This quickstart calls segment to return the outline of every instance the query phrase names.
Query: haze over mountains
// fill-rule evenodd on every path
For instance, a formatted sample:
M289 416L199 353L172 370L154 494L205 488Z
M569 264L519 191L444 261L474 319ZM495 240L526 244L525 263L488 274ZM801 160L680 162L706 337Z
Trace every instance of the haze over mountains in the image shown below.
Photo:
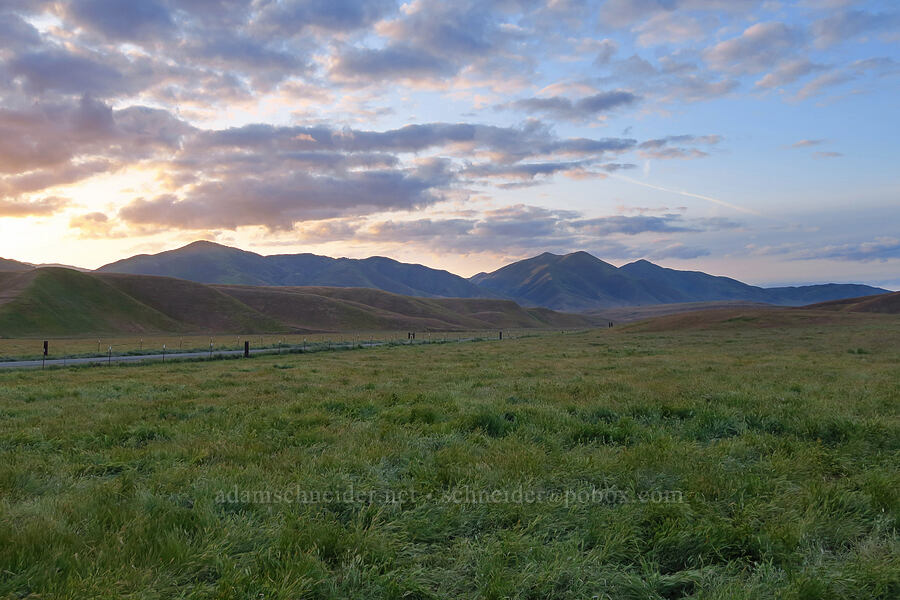
M374 288L398 294L436 298L507 298L526 306L537 306L566 311L588 311L615 307L734 300L793 306L884 293L888 290L865 285L839 284L770 288L752 286L730 278L664 268L642 259L618 268L584 252L559 255L548 253L513 263L491 273L482 273L466 279L448 272L380 257L363 259L333 258L310 254L278 255L266 256L201 240L175 250L152 255L139 255L102 266L98 272L168 276L204 283L276 286L322 286Z

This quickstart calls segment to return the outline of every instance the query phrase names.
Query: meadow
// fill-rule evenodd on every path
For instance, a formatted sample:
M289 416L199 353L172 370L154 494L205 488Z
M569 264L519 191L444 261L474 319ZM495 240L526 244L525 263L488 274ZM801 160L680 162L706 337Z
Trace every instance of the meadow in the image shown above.
M0 372L0 598L489 598L728 599L900 598L900 343L900 318L869 315L818 322L760 324L738 319L718 327L651 330L641 325L563 333L546 332L500 341L399 346L218 361Z

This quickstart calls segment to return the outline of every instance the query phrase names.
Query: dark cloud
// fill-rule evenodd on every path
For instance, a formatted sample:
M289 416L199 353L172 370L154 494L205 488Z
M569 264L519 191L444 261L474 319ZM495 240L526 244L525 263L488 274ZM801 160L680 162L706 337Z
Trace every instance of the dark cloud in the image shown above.
M137 106L116 110L95 99L83 97L78 102L39 104L20 110L0 109L0 198L14 198L21 194L35 192L57 185L72 183L99 173L113 171L125 165L178 150L183 138L194 129L163 110Z
M290 230L298 222L394 210L412 210L433 204L441 198L436 189L446 185L450 177L441 168L425 168L407 172L396 170L352 172L340 177L315 176L302 172L294 172L278 178L245 178L223 182L202 183L190 189L185 198L167 195L150 200L138 199L120 210L118 215L128 223L190 229L215 228L234 229L241 226L260 225L272 230Z
M465 123L431 123L411 125L382 132L350 129L336 130L325 127L282 127L267 125L252 125L224 130L200 133L194 143L194 148L199 151L221 148L278 151L292 151L397 152L409 152L416 153L431 149L463 148L468 151L490 151L499 162L513 162L530 157L555 154L570 155L593 155L598 158L605 153L620 153L633 148L637 142L633 139L617 138L557 138L546 125L536 122L529 122L519 127L504 127Z
M332 70L334 74L352 79L361 79L368 83L389 79L402 78L417 79L439 77L455 74L458 68L453 62L430 53L404 44L394 44L384 48L374 49L352 49L339 56Z
M0 9L0 51L18 49L32 47L39 45L41 41L40 35L37 29L18 15L13 13L4 13Z
M541 113L560 119L578 121L586 120L611 111L617 108L634 104L640 99L636 94L623 90L616 90L596 94L575 100L560 96L544 97L535 97L519 100L503 106L524 111L530 113Z
M87 94L98 97L109 97L128 90L129 86L124 76L115 68L86 56L80 56L61 49L53 49L22 53L9 61L8 68L11 74L23 80L26 88L32 94L39 95L49 91L78 95Z
M175 25L169 11L164 4L153 0L134 0L130 1L112 0L71 0L67 6L67 15L73 22L98 33L110 39L136 42L161 37L167 37L174 31Z
M289 36L297 35L309 28L316 28L331 32L346 32L368 26L395 11L397 4L394 0L288 0L280 2L273 2L266 4L258 18L259 25Z

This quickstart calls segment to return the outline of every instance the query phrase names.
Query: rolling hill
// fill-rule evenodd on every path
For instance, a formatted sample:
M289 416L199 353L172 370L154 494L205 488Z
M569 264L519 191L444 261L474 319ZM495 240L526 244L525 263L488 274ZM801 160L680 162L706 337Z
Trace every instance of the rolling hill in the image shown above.
M701 272L667 269L642 259L617 268L585 252L563 255L547 253L511 264L491 273L480 273L469 280L496 294L513 299L526 306L543 306L559 310L580 311L594 311L616 307L721 301L737 301L795 306L837 299L885 293L887 290L864 285L840 284L769 288L752 286L730 278L709 275Z
M873 296L868 296L830 301L811 305L803 308L815 310L826 310L846 312L862 312L892 314L900 314L900 292L895 292Z
M44 268L21 272L0 272L0 337L49 335L68 336L115 333L160 332L235 333L409 330L447 330L556 327L572 328L591 326L588 317L561 313L539 308L526 309L509 300L487 299L441 299L404 296L369 288L211 285L165 277L106 273L86 273L60 268Z
M198 241L181 248L152 255L139 255L101 266L99 272L168 276L202 283L268 286L311 286L368 287L399 294L429 297L484 297L486 292L467 280L451 273L414 264L402 263L385 257L372 257L364 259L333 258L311 254L276 255L266 256L205 241Z
M10 259L0 258L0 272L19 272L31 270L34 266Z

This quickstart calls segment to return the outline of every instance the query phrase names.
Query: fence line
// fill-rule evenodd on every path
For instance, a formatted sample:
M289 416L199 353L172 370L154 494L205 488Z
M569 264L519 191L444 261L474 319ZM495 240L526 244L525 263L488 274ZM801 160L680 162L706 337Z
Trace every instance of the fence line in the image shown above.
M132 340L115 343L98 338L97 343L102 353L54 354L54 341L58 344L65 340L49 340L49 352L37 358L0 359L0 368L29 368L49 366L69 366L85 364L136 362L158 360L192 360L226 358L244 355L244 342L257 341L261 346L250 348L250 354L275 354L302 353L360 348L369 348L398 345L417 345L456 342L467 342L510 339L552 331L548 329L498 330L447 332L421 332L425 339L416 339L412 332L407 332L407 339L394 332L372 334L362 333L334 334L252 335L236 336L235 347L230 344L216 346L215 336L185 336L177 338L179 351L168 345L173 338L169 337L154 339L158 343L167 340L154 352L143 337L138 339L136 352ZM207 347L184 349L184 338L200 338L209 339ZM131 347L123 353L114 354L113 349ZM288 338L295 338L295 343L286 343ZM84 343L83 339L69 341ZM219 336L230 340L231 336ZM271 340L267 346L266 337ZM20 343L26 340L15 340Z

